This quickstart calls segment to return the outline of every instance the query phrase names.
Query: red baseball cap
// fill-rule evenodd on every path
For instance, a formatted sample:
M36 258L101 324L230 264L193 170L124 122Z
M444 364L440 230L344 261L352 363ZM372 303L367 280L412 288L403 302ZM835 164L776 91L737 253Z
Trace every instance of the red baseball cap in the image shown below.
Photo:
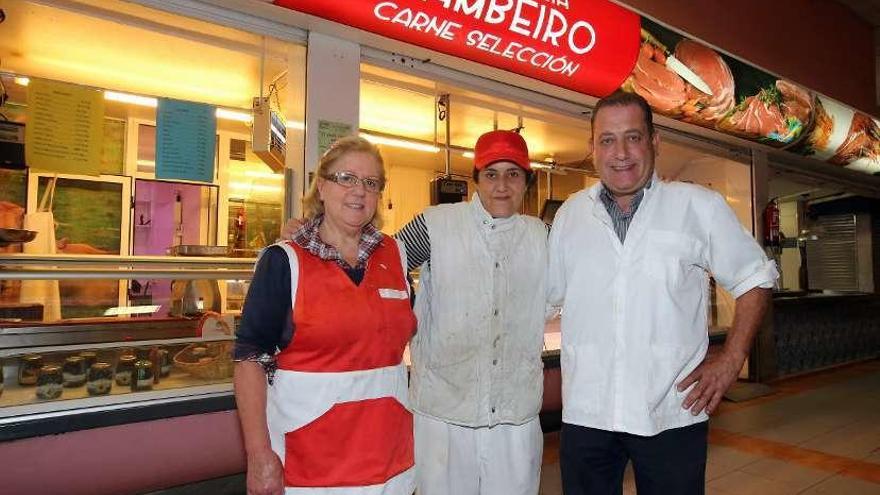
M531 171L528 149L524 138L517 132L505 130L496 130L482 134L476 142L474 154L474 168L480 170L500 161L508 161L513 163L527 171Z

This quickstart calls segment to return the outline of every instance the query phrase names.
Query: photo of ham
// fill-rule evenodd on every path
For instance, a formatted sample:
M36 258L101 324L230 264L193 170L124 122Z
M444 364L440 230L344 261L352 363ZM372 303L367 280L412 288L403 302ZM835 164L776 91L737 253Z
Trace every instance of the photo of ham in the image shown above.
M722 119L718 126L719 129L742 137L763 141L768 144L779 146L789 145L796 141L810 125L814 107L813 96L806 90L788 81L780 79L771 86L762 89L755 95L747 97Z
M805 139L791 151L849 169L875 174L880 173L880 122L869 115L855 110L834 100L818 95L814 98L813 122Z
M733 108L735 101L734 93L735 89L734 77L729 67L717 52L699 43L685 39L677 44L675 50L676 57L705 81L711 89L713 94L709 95L698 90L693 85L687 84L687 100L682 107L683 120L708 127L712 127Z
M641 48L632 75L623 83L622 90L638 93L644 97L657 113L680 120L777 147L793 146L807 135L814 124L816 97L809 91L791 82L777 77L738 61L703 44L681 36L664 27L643 19ZM667 46L675 46L671 52ZM819 122L827 127L827 121Z
M652 36L648 35L643 41L637 62L633 73L624 85L624 90L636 92L645 98L656 112L707 127L713 127L734 105L734 80L730 69L721 57L713 50L691 40L683 39L675 46L674 56L704 81L711 88L712 94L707 94L697 88L667 66L668 50Z
M828 162L836 165L862 168L867 167L870 173L880 172L880 125L870 116L860 112L855 112L846 137Z

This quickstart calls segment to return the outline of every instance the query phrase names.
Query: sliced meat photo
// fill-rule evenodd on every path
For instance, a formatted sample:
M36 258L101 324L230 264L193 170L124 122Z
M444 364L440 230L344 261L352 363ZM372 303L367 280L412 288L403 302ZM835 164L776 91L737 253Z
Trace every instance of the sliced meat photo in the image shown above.
M636 65L629 82L631 89L646 99L654 110L665 115L675 117L680 115L680 109L687 99L685 82L681 77L666 68L664 51L645 41L642 45Z
M774 101L775 97L767 90L763 90L757 95L748 97L731 112L719 123L718 128L728 132L752 139L765 138L776 135L781 135L786 132L786 124L779 105Z
M860 112L855 112L847 137L836 151L835 155L827 161L833 164L844 166L857 160L865 158L875 161L880 160L880 128L870 116Z
M810 120L813 110L813 98L807 90L795 84L781 79L776 81L775 85L781 96L782 100L782 112L786 118L793 118L799 120L805 128Z
M698 75L712 89L713 95L707 94L686 83L687 102L682 106L683 120L710 127L714 127L717 122L735 106L735 88L734 79L730 69L720 55L710 48L690 40L682 40L676 45L675 56L685 65Z
M812 127L807 138L803 142L801 147L796 151L808 156L815 154L818 151L824 151L828 146L834 126L834 117L828 113L823 104L821 98L816 98L814 107Z

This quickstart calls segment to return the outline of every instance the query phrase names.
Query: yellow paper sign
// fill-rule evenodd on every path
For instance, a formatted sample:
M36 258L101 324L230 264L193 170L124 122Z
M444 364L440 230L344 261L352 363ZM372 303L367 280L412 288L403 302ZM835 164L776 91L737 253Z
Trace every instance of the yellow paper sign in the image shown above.
M103 94L99 91L75 85L31 78L27 93L28 110L25 139L26 162L29 167L62 173L89 175L99 175L102 151L104 104Z

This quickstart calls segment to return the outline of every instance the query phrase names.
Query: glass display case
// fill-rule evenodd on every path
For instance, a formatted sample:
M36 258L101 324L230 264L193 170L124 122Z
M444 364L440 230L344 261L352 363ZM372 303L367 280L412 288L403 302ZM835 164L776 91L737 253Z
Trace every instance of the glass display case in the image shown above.
M231 392L232 363L231 352L234 331L255 260L248 258L185 258L134 256L34 255L0 254L4 281L7 286L0 307L0 425L34 415L106 407L120 407L146 401ZM77 298L100 301L99 316L55 318L47 308L72 306ZM169 297L156 301L131 288L138 280L148 280L157 285L169 285ZM97 299L93 294L105 286L126 287L115 300ZM77 291L58 291L59 285L77 286Z

